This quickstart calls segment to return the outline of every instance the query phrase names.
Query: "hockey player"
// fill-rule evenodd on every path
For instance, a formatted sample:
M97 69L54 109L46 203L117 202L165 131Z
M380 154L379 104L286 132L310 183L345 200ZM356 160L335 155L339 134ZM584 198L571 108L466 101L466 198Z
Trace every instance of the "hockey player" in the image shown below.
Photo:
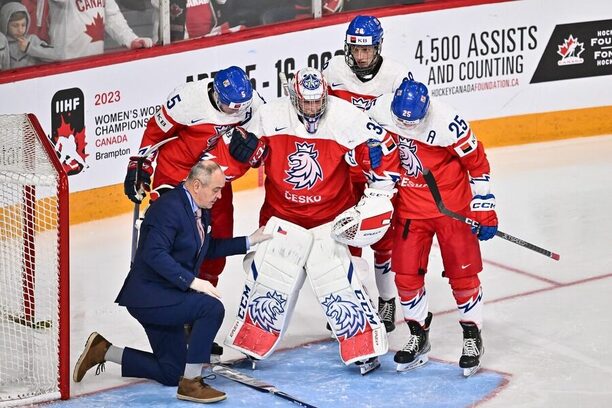
M496 234L498 222L495 210L495 199L490 186L490 167L482 143L478 142L468 122L452 108L437 100L430 100L427 86L414 80L410 74L393 94L386 94L377 99L369 114L389 131L399 135L399 154L402 168L394 224L393 268L396 273L396 282L405 319L410 330L409 342L394 355L399 371L415 368L427 362L430 345L428 336L432 315L428 310L428 298L424 282L433 236L437 236L444 267L443 276L448 277L459 312L459 322L463 329L463 352L459 363L466 377L474 374L480 366L480 359L484 350L481 337L483 300L482 289L478 274L483 268L478 240L488 240ZM430 170L437 179L443 201L449 209L475 219L481 226L477 229L443 215L439 212L422 175L425 168Z
M326 82L321 73L311 67L297 72L288 85L290 98L282 98L261 107L245 128L251 133L235 131L230 146L233 157L243 162L250 161L257 134L270 149L265 162L265 200L260 212L260 223L277 236L270 245L257 250L253 261L245 260L248 276L236 322L225 343L256 359L268 357L281 339L287 325L304 279L308 277L330 325L340 344L340 354L345 364L357 363L363 375L379 366L377 358L388 349L386 332L361 284L347 246L332 239L332 222L339 214L344 231L356 226L369 231L350 231L354 236L381 238L388 228L392 214L391 195L399 167L395 142L382 128L365 114L344 100L328 95ZM344 159L345 154L354 149L357 157L374 155L377 162L376 170L368 165L364 170L369 174L370 184L360 205L353 207L348 163ZM377 148L371 153L367 140L376 140Z
M408 71L406 66L381 54L384 33L380 22L376 17L359 15L350 22L346 32L344 50L344 56L340 55L334 56L325 68L323 74L328 82L330 94L351 102L355 106L363 110L369 109L373 99L385 93L393 92L401 83ZM380 240L371 246L374 252L374 267L376 284L379 292L378 313L388 332L395 330L395 293L394 274L391 269L392 229ZM354 161L353 155L346 157L351 165L351 177L355 202L358 202L363 194L366 184L366 178L360 167ZM356 256L361 256L361 248L350 247L351 253Z
M257 94L254 98L252 86L245 72L238 67L234 66L219 71L212 80L205 80L183 84L172 92L165 103L148 122L140 146L141 152L167 138L179 137L161 146L155 158L156 164L151 193L151 201L155 199L184 180L192 166L201 159L212 159L222 166L226 164L215 148L223 133L237 125L243 124L251 118L252 112L263 102ZM151 186L151 177L153 173L152 160L136 156L130 158L124 185L125 194L135 203L140 203ZM231 183L224 185L220 202L212 209L212 237L217 238L230 238L233 232L233 212ZM215 287L225 264L225 257L204 261L199 278L209 280ZM236 176L229 168L225 173L229 181Z

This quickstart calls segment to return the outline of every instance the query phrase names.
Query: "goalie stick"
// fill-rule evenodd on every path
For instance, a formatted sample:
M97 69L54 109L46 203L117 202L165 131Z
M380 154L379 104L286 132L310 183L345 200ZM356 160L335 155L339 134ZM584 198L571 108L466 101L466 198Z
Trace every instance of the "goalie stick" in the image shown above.
M134 205L133 216L132 240L131 247L131 262L133 262L137 247L138 241L139 232L137 222L140 217L140 203ZM169 142L178 138L178 136L174 136L163 140L153 145L148 147L142 154L136 157L145 159L157 151L160 147ZM136 176L136 186L138 186L140 181L138 178L139 173L141 164L139 162L139 167Z
M441 213L455 219L463 222L473 227L479 227L479 223L477 221L454 212L446 208L442 200L435 178L429 169L423 169L423 176L438 208ZM501 238L526 248L558 261L560 259L560 255L530 243L498 230L495 235Z
M310 408L317 408L317 407L300 400L286 393L281 391L272 385L233 369L222 365L215 365L212 369L213 372L218 375L250 387L258 391L270 393L292 402L303 407Z

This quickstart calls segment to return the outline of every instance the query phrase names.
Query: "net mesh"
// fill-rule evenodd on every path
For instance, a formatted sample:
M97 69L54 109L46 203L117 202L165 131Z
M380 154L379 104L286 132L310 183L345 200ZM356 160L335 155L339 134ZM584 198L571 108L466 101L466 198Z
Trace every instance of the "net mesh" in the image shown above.
M59 178L43 146L26 115L0 115L0 405L7 401L21 400L58 392L59 342L59 206L58 192Z

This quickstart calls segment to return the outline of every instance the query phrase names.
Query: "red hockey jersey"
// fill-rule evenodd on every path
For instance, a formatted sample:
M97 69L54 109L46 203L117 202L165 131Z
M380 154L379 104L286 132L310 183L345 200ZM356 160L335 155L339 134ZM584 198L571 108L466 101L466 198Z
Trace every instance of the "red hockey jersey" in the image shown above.
M474 194L486 195L490 193L490 167L482 144L478 141L468 122L451 107L437 100L431 100L427 116L416 128L409 130L399 128L395 125L390 108L394 94L385 94L376 100L369 112L370 116L388 130L399 136L398 143L401 166L401 178L397 185L399 191L396 203L396 213L399 217L411 219L424 219L442 216L436 206L422 174L424 168L428 168L436 178L441 195L446 207L454 211L464 210L469 204Z
M347 152L355 149L356 155L368 156L366 140L371 139L382 141L385 153L381 167L374 170L368 167L363 169L367 173L373 188L392 189L399 175L399 163L396 146L390 135L367 115L345 101L329 95L325 112L319 123L317 131L311 134L307 132L289 98L282 98L260 107L245 128L266 140L270 150L265 162L265 189L266 195L260 218L262 226L273 215L307 228L312 228L332 220L342 211L354 204L349 174L349 166L344 157Z
M231 171L236 167L228 165L228 153L226 149L216 149L220 137L228 130L234 126L243 124L251 118L253 110L263 103L255 92L252 105L245 113L238 115L229 115L219 111L211 100L208 91L212 84L212 79L183 84L172 92L165 103L148 122L140 147L141 152L151 146L174 136L179 138L161 146L156 157L156 166L153 181L153 189L165 184L174 186L186 178L192 166L199 160L205 157L217 161L226 171L226 177L230 180L239 175L239 170Z

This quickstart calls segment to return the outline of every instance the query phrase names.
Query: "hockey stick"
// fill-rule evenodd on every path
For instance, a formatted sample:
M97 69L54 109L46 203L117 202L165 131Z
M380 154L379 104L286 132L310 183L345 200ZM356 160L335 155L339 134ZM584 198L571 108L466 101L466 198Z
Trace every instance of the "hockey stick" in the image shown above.
M439 210L443 214L477 228L479 227L479 223L477 221L454 212L446 208L442 200L435 178L429 169L423 169L423 176ZM560 255L530 243L498 230L495 235L501 238L541 254L558 261L560 259Z
M250 387L258 391L270 393L292 402L303 407L311 408L315 408L317 407L300 400L286 393L279 390L274 386L247 375L241 372L225 366L219 365L215 365L212 369L213 372L226 378L240 383Z
M138 243L139 231L137 224L137 222L140 217L140 203L134 204L132 230L131 255L131 262L133 263ZM157 151L160 147L169 142L178 138L178 136L174 136L163 140L154 145L148 147L143 153L136 157L140 158L145 159L152 154ZM135 183L137 187L140 183L140 180L138 178L141 168L142 164L143 163L139 162L139 166L137 170Z
M280 79L284 95L286 96L290 96L289 95L288 81L285 73L283 72L279 72L279 79Z

